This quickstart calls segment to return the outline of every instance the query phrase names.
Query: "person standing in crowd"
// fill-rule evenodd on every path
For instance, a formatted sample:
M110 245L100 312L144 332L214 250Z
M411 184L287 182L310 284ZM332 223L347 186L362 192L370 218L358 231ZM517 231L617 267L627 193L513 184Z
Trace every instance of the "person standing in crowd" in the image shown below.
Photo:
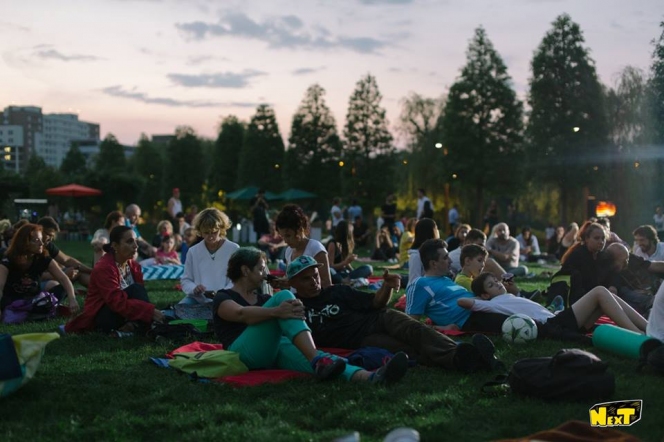
M268 213L269 205L265 197L265 189L259 189L256 195L251 199L250 203L253 220L253 226L257 241L264 235L269 233L270 229L268 219Z
M418 196L416 217L419 219L426 218L433 218L434 210L431 200L427 197L424 189L420 188L417 192Z
M386 198L385 203L381 207L381 216L383 220L383 225L387 226L390 231L392 231L392 227L396 220L396 210L397 212L396 198L394 194L389 194Z
M456 230L457 225L460 217L456 204L453 204L451 208L448 212L448 221L450 232L452 236ZM449 241L448 244L449 246Z
M180 199L180 192L179 188L173 188L171 197L168 201L167 208L169 217L175 222L177 218L177 214L183 211L182 203Z
M660 241L664 241L664 214L661 206L656 206L655 213L653 217L655 229L656 229Z
M347 210L348 217L348 221L352 224L357 217L362 217L363 213L362 208L359 204L357 200L358 199L352 199L350 208L349 206Z
M332 201L332 207L330 211L331 218L331 222L332 232L338 224L343 218L343 210L341 207L341 198L335 197Z

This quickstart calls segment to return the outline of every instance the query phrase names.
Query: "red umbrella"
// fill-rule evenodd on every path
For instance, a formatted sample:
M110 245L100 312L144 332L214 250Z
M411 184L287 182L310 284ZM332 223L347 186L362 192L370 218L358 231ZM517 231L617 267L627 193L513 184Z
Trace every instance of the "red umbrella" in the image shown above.
M93 196L97 196L102 194L101 190L88 187L76 184L70 184L62 186L48 189L45 192L49 195L65 196L76 197Z

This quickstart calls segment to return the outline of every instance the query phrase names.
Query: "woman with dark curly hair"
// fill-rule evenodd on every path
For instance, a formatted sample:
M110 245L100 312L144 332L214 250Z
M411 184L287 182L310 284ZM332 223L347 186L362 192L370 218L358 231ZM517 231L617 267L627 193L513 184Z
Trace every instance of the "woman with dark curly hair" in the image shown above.
M277 230L287 245L284 256L287 265L297 257L304 255L312 256L318 262L323 266L319 269L322 287L325 288L332 284L331 279L330 268L327 251L321 242L313 239L308 238L309 230L309 219L300 207L294 204L289 204L284 206L276 219L276 226Z

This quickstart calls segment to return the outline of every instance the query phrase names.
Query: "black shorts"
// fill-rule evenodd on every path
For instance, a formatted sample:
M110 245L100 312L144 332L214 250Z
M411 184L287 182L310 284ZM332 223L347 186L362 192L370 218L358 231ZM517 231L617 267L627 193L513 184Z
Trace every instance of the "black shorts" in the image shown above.
M467 320L461 328L462 331L472 332L493 333L501 333L502 324L509 316L497 313L481 312L473 311L470 315Z
M584 334L588 331L584 328L578 326L577 319L572 309L573 308L567 308L553 317L547 320L546 324L568 331L580 333Z

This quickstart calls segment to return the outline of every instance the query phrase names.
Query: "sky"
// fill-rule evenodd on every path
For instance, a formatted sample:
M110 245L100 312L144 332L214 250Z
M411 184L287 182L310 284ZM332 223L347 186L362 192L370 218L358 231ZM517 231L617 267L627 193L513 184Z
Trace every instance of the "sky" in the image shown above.
M102 137L111 132L124 144L136 145L141 134L172 134L178 125L190 125L200 136L215 138L222 117L232 114L248 121L260 102L273 105L282 136L289 137L292 118L309 86L318 82L326 91L326 101L342 131L349 99L359 79L369 73L376 77L391 128L396 135L402 100L412 91L427 97L441 97L454 82L466 60L466 50L476 28L482 25L507 66L520 98L526 98L532 55L558 15L568 13L581 28L602 83L614 85L617 73L628 64L648 71L653 49L651 42L661 35L660 22L664 20L664 0L199 0L1 0L0 13L0 109L8 105L37 105L46 113L74 112L84 121L100 123Z

